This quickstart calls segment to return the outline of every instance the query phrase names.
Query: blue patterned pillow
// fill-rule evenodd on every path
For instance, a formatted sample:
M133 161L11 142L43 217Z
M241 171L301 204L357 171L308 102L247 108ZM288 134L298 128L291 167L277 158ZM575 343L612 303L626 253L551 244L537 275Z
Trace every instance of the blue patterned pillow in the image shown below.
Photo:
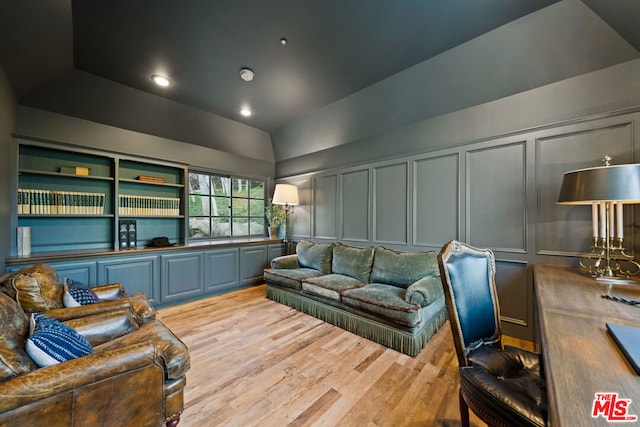
M63 303L65 307L75 307L85 305L99 303L99 299L95 293L90 289L86 289L70 288L63 294Z
M90 285L71 279L65 277L64 282L64 283L68 288L81 289L88 289Z
M26 349L27 353L36 364L41 367L45 367L49 366L93 353L93 349L90 343L82 336L68 326L56 320L35 312L32 316L33 331L26 343Z

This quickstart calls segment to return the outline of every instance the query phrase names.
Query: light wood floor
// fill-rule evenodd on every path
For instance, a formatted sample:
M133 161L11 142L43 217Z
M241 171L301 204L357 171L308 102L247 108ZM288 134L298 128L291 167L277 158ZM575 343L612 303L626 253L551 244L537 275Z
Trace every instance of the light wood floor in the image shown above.
M219 426L459 426L457 363L448 321L417 357L413 358L350 333L290 308L267 299L264 285L158 310L158 318L188 345L191 358L191 369L188 373L185 394L185 408L179 427ZM474 426L484 425L472 414L471 421Z

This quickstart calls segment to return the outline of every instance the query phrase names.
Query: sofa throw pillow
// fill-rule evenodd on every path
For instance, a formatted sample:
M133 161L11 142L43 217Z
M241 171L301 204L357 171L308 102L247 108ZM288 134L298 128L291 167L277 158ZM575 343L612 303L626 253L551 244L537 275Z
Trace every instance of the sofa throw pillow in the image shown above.
M65 307L76 307L84 305L94 304L100 301L95 293L91 289L75 288L70 288L66 290L63 296L63 303Z
M371 276L371 281L375 283L383 283L405 288L420 279L426 277L435 276L439 276L439 270L436 252L400 252L377 246L375 254Z
M88 355L93 353L93 349L90 343L82 336L65 324L38 313L33 313L32 318L33 331L26 343L26 350L28 354L37 365L41 367L45 367L50 366L79 357Z
M332 272L336 274L341 274L349 276L359 280L364 283L368 283L370 278L371 271L374 255L374 247L364 248L359 248L345 245L339 242L334 244L333 251Z
M82 283L82 282L67 278L65 278L64 281L65 288L82 289L88 289L90 288L88 284Z
M325 274L330 274L332 265L333 243L318 243L307 240L301 240L296 246L296 253L298 257L298 261L301 267L312 268L320 271Z

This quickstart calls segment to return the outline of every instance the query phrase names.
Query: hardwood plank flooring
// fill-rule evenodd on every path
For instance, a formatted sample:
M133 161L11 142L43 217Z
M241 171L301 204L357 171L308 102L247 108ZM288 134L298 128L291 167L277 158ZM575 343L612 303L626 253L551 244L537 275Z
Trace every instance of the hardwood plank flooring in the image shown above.
M180 427L219 426L459 426L457 362L448 321L417 357L413 358L365 339L266 298L263 285L158 310L158 318L189 346L191 361L185 392L185 409L181 417ZM484 425L472 414L471 419L472 426Z

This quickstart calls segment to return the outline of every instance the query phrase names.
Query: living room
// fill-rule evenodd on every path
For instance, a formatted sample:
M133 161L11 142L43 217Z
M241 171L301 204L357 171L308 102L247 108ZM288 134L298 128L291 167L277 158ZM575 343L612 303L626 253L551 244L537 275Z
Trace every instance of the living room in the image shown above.
M535 339L535 315L531 265L540 263L574 266L591 243L591 210L556 203L564 172L599 165L607 154L614 164L634 163L638 158L639 137L634 130L640 117L640 38L633 23L639 12L636 3L595 0L538 1L534 2L493 2L485 8L462 1L435 9L413 3L395 9L378 1L367 16L357 2L311 3L306 10L292 1L269 7L253 1L233 8L228 1L216 6L195 6L171 13L159 8L147 22L139 19L146 6L141 3L129 11L126 4L87 5L80 2L16 2L6 7L0 72L0 182L6 190L0 196L0 260L3 272L30 262L18 255L16 228L33 220L17 214L19 146L35 145L133 161L150 161L192 172L219 173L264 182L264 199L271 198L276 183L295 184L301 201L289 218L289 240L339 241L356 246L380 245L399 251L436 251L453 238L495 251L503 328L507 335L532 343ZM361 57L351 41L332 59L327 59L359 18L373 44L402 53L406 37L433 39L441 45L396 69L383 70L385 54L363 49L361 64L351 69L345 59ZM162 282L163 271L156 265L142 268L129 280L137 282L150 271L158 276L148 280L151 301L165 307L221 292L221 288L208 294L204 278L178 298ZM167 236L178 246L203 243L189 237L187 209L175 225L139 231L144 238ZM625 213L625 246L634 254L640 247L631 206ZM163 43L197 61L183 68L171 63L170 53L154 51ZM153 67L165 69L173 84L165 89L152 86ZM104 72L97 67L109 49L120 51L120 61ZM384 16L396 13L407 23L372 31ZM214 91L225 103L204 105L193 97ZM454 21L466 30L457 30L459 39L438 40ZM88 271L97 286L101 265L107 272L112 265L99 260ZM220 32L208 32L206 19L187 16L195 10L216 15L207 17ZM270 258L275 253L264 233L259 256ZM184 37L167 43L161 33L162 24ZM255 275L249 274L227 290L256 285ZM364 73L372 80L358 89L346 83ZM102 218L110 245L114 245L112 218ZM260 22L279 14L273 21L290 27L264 29ZM249 10L253 18L246 25L229 16ZM241 116L238 110L244 101L255 107L251 117ZM142 42L156 42L146 55L136 54ZM186 29L182 32L165 22L173 15ZM210 52L217 51L234 65L226 68ZM133 252L121 251L122 257L147 256L142 247ZM248 83L238 74L246 67L256 76ZM68 257L58 263L87 262L87 256ZM185 87L205 75L208 87ZM322 79L314 73L333 68L339 73ZM33 255L50 251L48 243L33 247ZM141 71L139 63L148 58L157 61ZM55 219L46 226L47 233L56 234ZM126 37L140 38L128 51ZM369 73L371 62L379 64L379 74ZM420 12L429 16L429 26L419 21ZM130 13L139 28L122 18ZM325 23L318 29L303 19ZM483 22L484 27L470 28L473 22ZM316 90L305 95L306 85Z

